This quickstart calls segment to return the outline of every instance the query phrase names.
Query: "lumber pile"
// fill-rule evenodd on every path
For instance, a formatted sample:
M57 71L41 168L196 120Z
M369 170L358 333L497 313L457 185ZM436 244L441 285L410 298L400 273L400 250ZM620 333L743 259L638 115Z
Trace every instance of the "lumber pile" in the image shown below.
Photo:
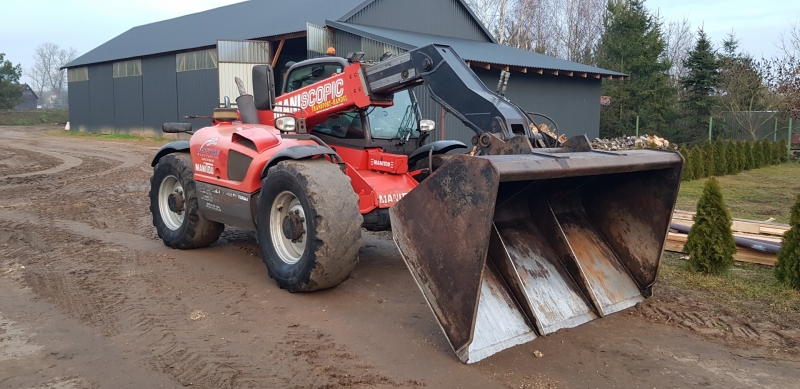
M733 218L732 230L735 236L751 238L769 242L780 243L782 235L791 228L786 224L775 223L768 221L759 221ZM737 252L733 258L738 261L773 266L777 263L777 258L775 254L769 254L746 248L741 247L737 247ZM683 252L683 247L686 243L687 235L678 233L670 232L667 239L665 250L676 252ZM693 224L692 218L695 213L685 211L675 210L673 214L672 223L680 224L691 227Z
M651 148L667 150L675 150L677 146L672 144L667 140L654 135L643 135L641 136L629 136L610 139L603 139L595 138L592 144L593 149L612 151Z

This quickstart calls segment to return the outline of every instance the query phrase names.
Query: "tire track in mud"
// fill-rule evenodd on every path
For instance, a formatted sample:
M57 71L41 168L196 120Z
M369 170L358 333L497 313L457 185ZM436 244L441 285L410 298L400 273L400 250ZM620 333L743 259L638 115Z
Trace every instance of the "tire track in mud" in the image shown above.
M38 298L56 304L63 312L95 328L105 336L133 345L152 368L170 375L183 385L220 388L271 387L323 387L334 382L336 387L391 386L400 385L389 378L371 371L371 366L363 365L341 345L337 345L330 336L304 326L275 327L269 316L250 311L246 286L221 278L210 280L187 276L181 266L169 266L171 258L150 253L136 251L62 228L77 222L58 222L52 225L32 215L17 217L8 212L0 212L0 257L5 259L0 266L0 274L31 290ZM199 305L193 291L201 289L215 294L215 305L224 304L229 313L209 312L207 317L196 321L188 318L192 305ZM252 322L242 323L244 318L264 323L255 327L262 329L245 341L241 336L234 340L208 335L217 332L247 334L254 327Z

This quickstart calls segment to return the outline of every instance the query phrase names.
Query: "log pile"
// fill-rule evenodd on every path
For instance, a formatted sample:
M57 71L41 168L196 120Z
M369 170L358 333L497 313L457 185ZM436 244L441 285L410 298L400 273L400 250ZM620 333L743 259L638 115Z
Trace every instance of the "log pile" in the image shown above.
M775 223L768 221L758 221L734 218L733 223L731 228L735 236L750 238L780 244L782 235L788 231L790 226L786 224ZM774 266L777 261L777 256L742 247L737 247L737 252L734 256L735 260L742 262L754 263L763 265ZM686 243L687 235L670 231L668 235L665 250L675 252L683 252L683 247ZM691 227L694 223L692 219L695 213L685 211L675 210L672 219L672 223L683 225Z
M605 139L595 138L592 144L593 149L611 151L650 148L666 150L677 150L677 145L672 144L667 140L654 135L643 135L641 136L629 136L610 139Z

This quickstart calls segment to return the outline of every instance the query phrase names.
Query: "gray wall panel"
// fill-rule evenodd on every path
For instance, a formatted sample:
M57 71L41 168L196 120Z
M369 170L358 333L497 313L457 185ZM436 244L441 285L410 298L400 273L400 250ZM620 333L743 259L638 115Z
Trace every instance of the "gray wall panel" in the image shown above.
M544 114L554 119L562 134L569 136L581 135L585 134L591 139L599 136L601 80L590 78L527 74L512 71L506 95L509 99L528 111ZM486 70L472 69L491 90L495 90L499 79L500 70ZM534 117L538 124L547 120Z
M349 18L345 22L364 25L458 38L489 42L491 41L484 32L480 25L470 15L467 9L458 0L406 0L402 1L388 0L380 0L372 3Z
M206 69L201 70L182 72L177 73L178 116L180 122L188 122L193 124L193 128L198 129L210 125L211 119L183 119L184 116L193 115L211 115L214 109L219 106L219 88L218 69Z
M82 81L80 82L72 82L68 84L69 114L70 130L84 132L89 131L90 110L89 91L89 81Z
M142 76L114 78L114 108L115 116L114 125L116 134L125 134L130 135L143 136L143 121Z
M90 119L88 122L88 127L89 131L98 133L111 134L114 132L114 93L113 70L111 62L103 64L88 66L89 82Z
M175 54L142 59L142 90L144 119L143 124L143 131L146 136L162 136L161 127L164 122L178 122L178 106L177 83Z

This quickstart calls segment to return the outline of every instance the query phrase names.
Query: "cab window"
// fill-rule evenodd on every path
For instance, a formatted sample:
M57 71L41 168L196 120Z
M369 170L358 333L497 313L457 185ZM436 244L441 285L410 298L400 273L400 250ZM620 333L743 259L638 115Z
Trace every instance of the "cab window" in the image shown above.
M312 133L328 135L343 139L363 139L364 135L362 123L362 118L360 112L351 112L332 116L328 120L314 127Z
M313 64L298 68L292 71L287 78L286 92L291 92L293 91L315 83L328 78L335 74L342 73L343 69L342 65L337 63L330 63L328 64Z

